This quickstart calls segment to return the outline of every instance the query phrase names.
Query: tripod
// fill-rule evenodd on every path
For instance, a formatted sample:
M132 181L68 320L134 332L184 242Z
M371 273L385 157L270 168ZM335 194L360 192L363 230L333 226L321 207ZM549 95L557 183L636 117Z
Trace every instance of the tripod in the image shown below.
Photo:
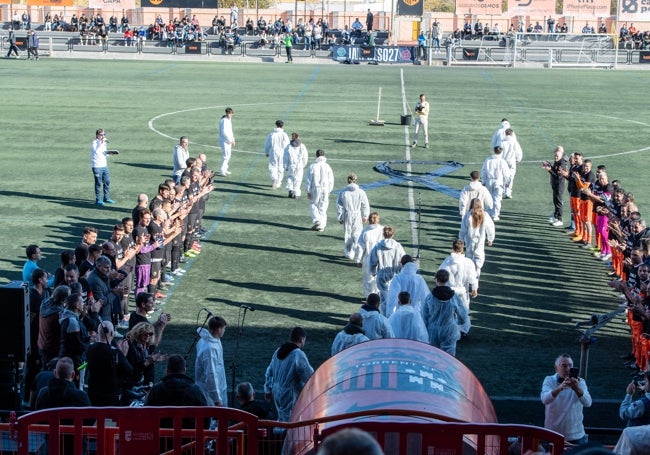
M236 399L236 372L238 365L238 356L240 341L243 331L244 324L246 316L248 310L254 311L254 309L247 305L241 305L239 310L237 328L237 333L234 356L233 355L233 360L230 365L231 375L231 395L230 399L231 405L233 407Z

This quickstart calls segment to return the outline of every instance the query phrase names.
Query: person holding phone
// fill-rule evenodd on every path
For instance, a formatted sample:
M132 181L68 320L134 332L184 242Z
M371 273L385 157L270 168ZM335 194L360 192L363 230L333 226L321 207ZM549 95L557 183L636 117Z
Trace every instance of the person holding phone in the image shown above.
M560 354L555 361L555 374L546 377L542 383L541 400L545 407L545 420L544 427L562 434L567 442L577 445L586 444L588 439L584 429L583 420L583 407L591 407L592 401L585 381L578 377L578 370L573 368L573 362L569 354Z
M90 148L91 162L91 167L94 178L96 204L102 206L106 203L111 204L116 203L110 197L110 174L107 161L107 157L113 153L107 149L107 144L106 133L102 128L96 130L96 138L92 143ZM102 196L103 189L103 198Z
M650 372L645 372L641 382L637 379L633 380L626 388L626 395L620 406L619 413L621 419L627 421L627 426L630 427L650 424Z

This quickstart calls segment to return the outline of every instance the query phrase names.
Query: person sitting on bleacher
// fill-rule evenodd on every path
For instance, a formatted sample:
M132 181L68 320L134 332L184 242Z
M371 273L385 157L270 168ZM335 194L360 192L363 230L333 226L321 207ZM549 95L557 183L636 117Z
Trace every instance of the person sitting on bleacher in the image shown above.
M261 30L260 35L258 42L258 44L260 48L264 48L265 45L268 44L268 38L265 30Z
M346 45L348 45L352 43L351 38L351 32L348 25L346 24L341 32L341 44Z
M125 46L132 46L133 44L134 33L133 32L128 26L124 31L123 35L124 37L125 42Z
M267 24L264 18L262 17L261 16L257 22L258 33L261 35L264 32L266 32Z
M247 36L248 35L253 35L254 33L254 24L251 18L249 17L246 22L245 27Z
M120 31L124 31L127 27L129 27L129 18L123 15L121 19L120 26Z
M363 24L358 20L360 19L356 18L352 25L353 35L354 37L359 38L361 37L361 32L363 29Z
M226 54L231 55L233 54L234 48L234 34L232 33L227 33L226 36Z

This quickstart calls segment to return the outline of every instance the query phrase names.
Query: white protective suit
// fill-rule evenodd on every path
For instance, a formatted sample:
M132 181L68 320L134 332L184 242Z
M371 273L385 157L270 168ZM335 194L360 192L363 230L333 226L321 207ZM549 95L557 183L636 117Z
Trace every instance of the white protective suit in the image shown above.
M467 312L460 299L449 286L436 286L432 291L430 296L424 304L422 314L424 321L428 331L430 344L454 356L456 352L456 344L460 337L459 323L461 326L467 318Z
M268 166L270 175L274 189L280 187L284 176L284 168L283 161L285 149L289 144L290 141L288 136L282 128L276 127L273 132L269 133L266 139L264 148L266 156L269 158L269 162Z
M297 197L301 197L301 188L304 169L308 162L308 152L306 146L298 140L290 142L285 148L283 160L284 168L287 172L286 189L291 192Z
M491 210L493 207L493 201L492 196L486 187L479 181L472 181L462 189L459 198L459 212L462 219L468 210L469 210L471 201L475 198L480 199L485 210Z
M517 164L523 159L523 152L514 132L510 135L506 135L501 144L503 150L502 155L503 158L506 162L510 170L510 176L509 183L505 188L505 197L512 198L512 191Z
M363 327L366 335L370 340L388 338L395 338L390 324L388 318L381 314L378 309L369 305L364 305L359 312L363 319Z
M444 269L448 271L450 275L448 284L460 299L468 314L465 324L459 325L460 333L468 334L471 327L469 315L470 301L470 294L471 290L478 290L478 278L474 263L463 254L453 252L440 264L440 269Z
M312 219L314 225L318 223L319 230L323 230L327 224L327 211L329 204L329 195L333 189L334 183L334 177L331 167L327 164L325 156L319 156L309 167L306 178L306 191L310 200L310 208Z
M400 305L398 309L389 317L389 321L393 330L395 338L400 338L407 339L429 343L429 338L427 330L421 314L410 304Z
M510 123L506 120L501 122L499 129L497 129L493 135L491 143L491 148L493 149L497 146L501 146L501 143L505 137L505 131L510 128Z
M309 362L305 354L298 346L288 341L276 350L266 371L264 389L265 393L272 393L278 414L278 421L288 422L294 405L304 385L314 371Z
M331 349L331 354L332 356L352 346L370 340L364 333L364 330L356 324L349 324L335 336Z
M485 209L493 218L499 217L501 208L501 203L505 187L510 184L510 169L501 154L493 154L484 161L481 172L481 179L491 195L493 200L493 205L492 209Z
M617 455L645 455L650 453L650 425L640 425L642 426L629 427L625 428L620 436L618 441L612 452Z
M368 218L370 211L368 199L364 190L359 187L356 183L349 183L338 195L336 203L337 220L344 225L344 256L349 259L353 259L357 250L357 246L358 240L363 228L363 220Z
M227 396L227 384L222 345L220 339L212 336L207 328L197 328L197 332L200 338L197 344L197 352L195 366L195 382L200 387L207 399L209 405L215 404L219 402L225 407L228 407Z
M399 305L398 296L400 292L407 292L410 294L411 304L418 312L422 312L422 305L430 293L428 286L422 275L418 274L418 266L413 262L409 262L404 265L398 274L396 274L390 284L388 295L386 302L386 315L389 316L394 313Z
M356 262L362 264L362 277L365 297L372 293L379 293L376 283L376 277L371 274L370 267L370 254L375 245L383 239L383 226L379 224L366 225L362 231L357 243L357 250L355 258Z
M220 170L221 175L228 175L229 162L232 152L232 143L235 142L231 119L225 115L219 120L220 141L220 145L222 149L222 164Z
M401 244L392 238L388 239L384 238L374 246L370 254L369 263L371 274L376 275L376 283L380 296L382 313L386 315L386 300L388 297L390 282L400 269L401 265L400 261L405 252Z
M471 215L473 211L469 211L463 219L458 238L464 242L466 250L466 255L475 265L478 278L485 259L485 245L486 241L493 242L495 237L495 229L494 224L490 216L485 211L482 225L475 228L472 225Z

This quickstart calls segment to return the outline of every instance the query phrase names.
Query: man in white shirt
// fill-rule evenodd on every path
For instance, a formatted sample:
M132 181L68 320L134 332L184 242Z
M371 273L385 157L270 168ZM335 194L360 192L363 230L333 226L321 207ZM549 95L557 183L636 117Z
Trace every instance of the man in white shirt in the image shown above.
M112 154L107 150L107 145L106 135L103 129L98 129L96 132L96 138L92 143L90 148L91 160L91 167L94 178L95 194L96 204L102 206L106 203L111 204L116 203L110 197L110 174L107 162L107 157ZM102 195L102 185L103 187L103 198Z
M225 111L225 115L221 118L219 123L220 133L220 144L222 151L222 163L219 175L224 176L230 175L232 173L228 169L229 161L231 157L232 146L235 146L235 140L233 132L231 120L234 114L233 108L228 107Z
M189 154L188 147L189 141L187 136L181 136L179 143L175 146L173 154L173 172L172 176L176 185L180 184L180 179L182 175L186 168L186 160L190 157Z
M415 120L414 139L411 147L416 147L417 143L418 135L420 128L422 128L425 141L424 147L428 148L429 137L428 136L428 118L430 106L429 105L424 94L420 94L419 101L416 105L414 110Z

